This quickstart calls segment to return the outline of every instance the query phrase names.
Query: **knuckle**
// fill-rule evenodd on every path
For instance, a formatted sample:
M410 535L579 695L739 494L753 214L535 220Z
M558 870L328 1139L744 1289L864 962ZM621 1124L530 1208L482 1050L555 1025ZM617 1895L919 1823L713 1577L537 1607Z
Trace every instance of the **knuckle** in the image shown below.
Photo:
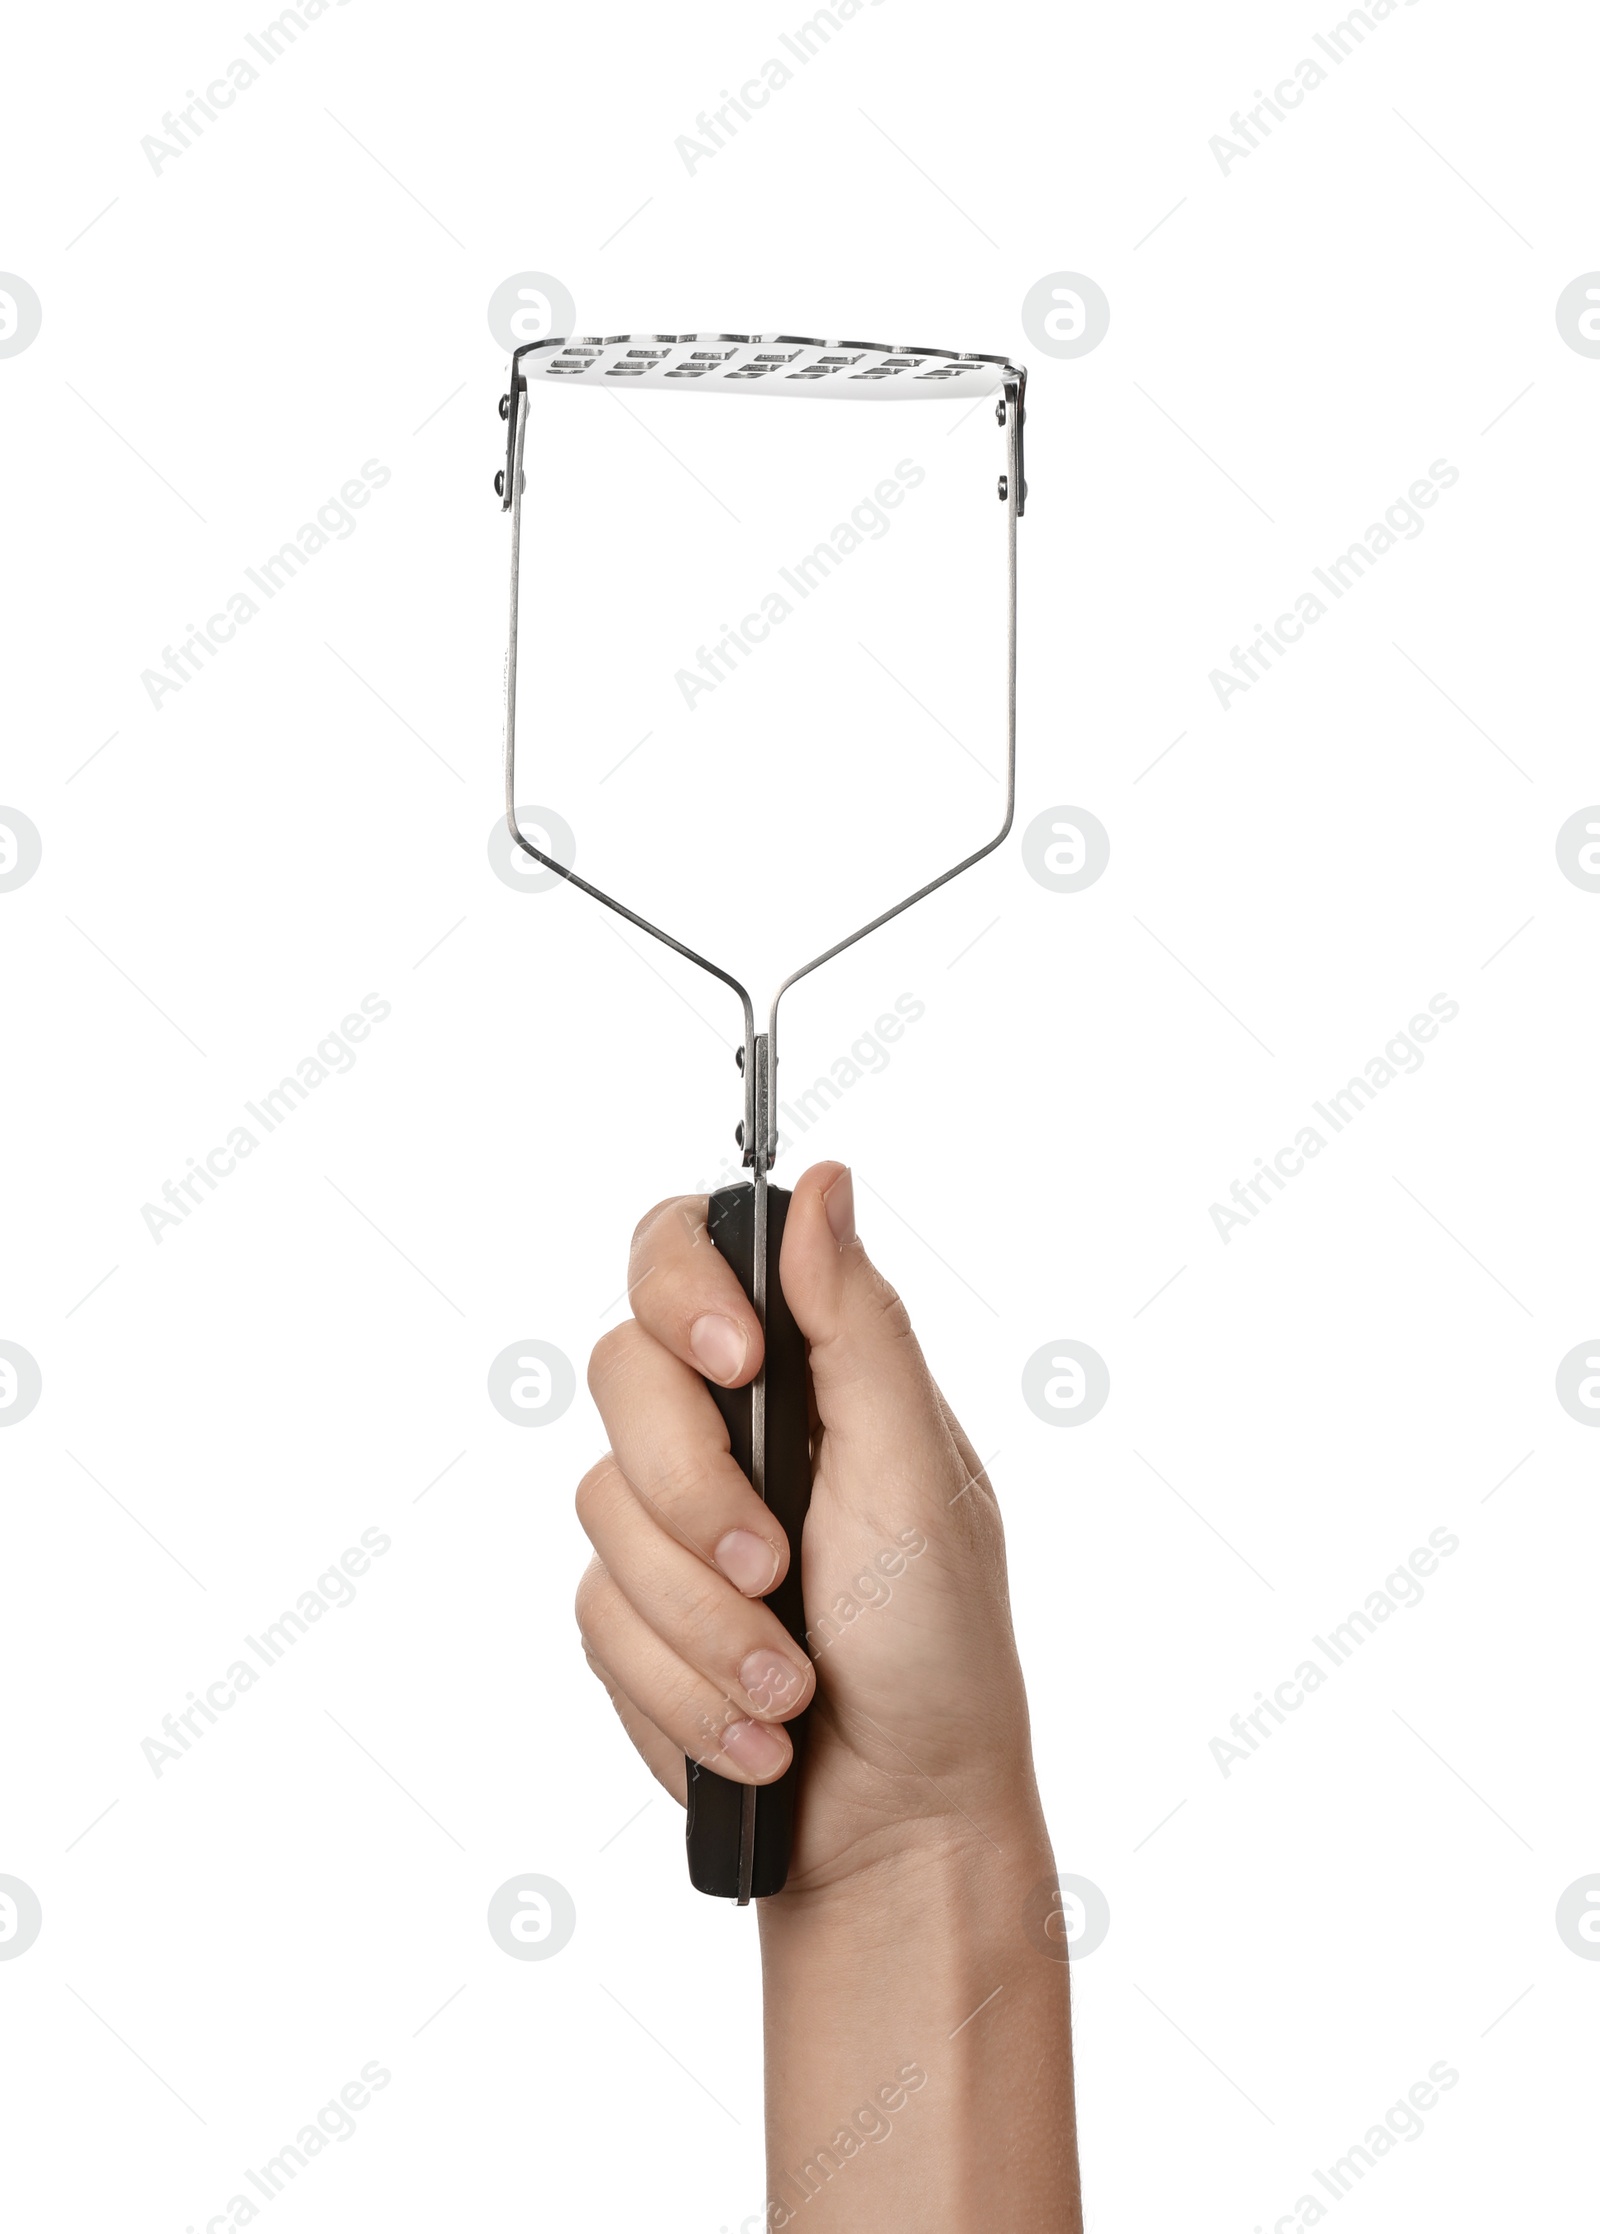
M638 1328L633 1320L627 1320L607 1330L600 1338L591 1352L586 1376L591 1394L598 1400L603 1389L621 1373L625 1372L637 1353Z
M658 1223L674 1206L680 1198L669 1197L658 1200L643 1216L635 1226L631 1239L631 1249L636 1251L647 1238Z
M574 1502L578 1517L587 1530L589 1521L603 1500L612 1475L615 1471L615 1461L608 1451L587 1470L577 1485Z
M663 1449L659 1455L652 1490L653 1500L662 1511L671 1517L674 1525L696 1534L689 1525L705 1502L706 1481L703 1469L691 1454L679 1447Z
M748 1619L743 1600L733 1600L732 1586L710 1568L699 1565L675 1594L670 1617L670 1642L687 1667L700 1671L700 1679L722 1686L724 1670L732 1672L745 1649L729 1622L730 1613Z
M609 1587L609 1579L597 1558L590 1561L578 1583L574 1600L574 1613L585 1653L592 1659L597 1650L596 1639L603 1607Z
M689 1248L698 1247L705 1233L709 1200L705 1195L665 1197L649 1210L635 1227L630 1246L630 1291L644 1275L638 1260L643 1256L659 1257L679 1240Z
M677 1213L690 1232L696 1224L706 1223L706 1196L699 1197L699 1215L695 1215L695 1197L691 1195L661 1195L661 1200L653 1203L632 1231L632 1239L628 1245L628 1256L636 1261L642 1253L657 1251L665 1246L673 1227L673 1213Z
M724 1632L731 1586L703 1569L705 1580L693 1586L685 1596L680 1616L692 1656L713 1667L724 1663L732 1666L739 1657L739 1646Z

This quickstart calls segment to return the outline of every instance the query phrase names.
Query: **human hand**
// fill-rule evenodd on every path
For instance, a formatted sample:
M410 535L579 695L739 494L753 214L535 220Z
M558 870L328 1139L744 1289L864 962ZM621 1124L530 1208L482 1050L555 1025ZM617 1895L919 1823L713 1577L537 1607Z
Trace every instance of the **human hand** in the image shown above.
M927 1369L903 1306L856 1238L850 1173L832 1162L814 1167L793 1188L778 1276L808 1346L814 1397L813 1494L801 1549L809 1660L762 1601L789 1562L784 1533L730 1457L727 1432L701 1375L733 1388L752 1380L762 1360L762 1331L733 1271L707 1237L705 1197L664 1201L637 1228L628 1276L635 1318L607 1332L592 1354L588 1378L612 1446L580 1483L576 1507L596 1554L578 1587L577 1614L586 1652L646 1764L682 1802L685 1752L738 1783L769 1784L787 1768L793 1748L783 1726L814 1700L787 1896L820 1890L917 1847L957 1847L1015 1831L1042 1844L1025 1695L1010 1621L1000 1514L981 1464Z

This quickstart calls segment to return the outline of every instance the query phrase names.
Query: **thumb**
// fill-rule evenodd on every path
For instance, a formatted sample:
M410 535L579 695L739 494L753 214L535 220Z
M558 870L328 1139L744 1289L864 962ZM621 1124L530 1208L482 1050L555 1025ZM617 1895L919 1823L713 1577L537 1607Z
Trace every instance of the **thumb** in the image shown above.
M870 1260L856 1233L852 1179L847 1167L830 1161L811 1168L796 1182L787 1212L780 1261L782 1290L810 1349L810 1365L819 1418L841 1455L853 1460L894 1459L897 1469L948 1460L951 1445L938 1393L899 1296Z

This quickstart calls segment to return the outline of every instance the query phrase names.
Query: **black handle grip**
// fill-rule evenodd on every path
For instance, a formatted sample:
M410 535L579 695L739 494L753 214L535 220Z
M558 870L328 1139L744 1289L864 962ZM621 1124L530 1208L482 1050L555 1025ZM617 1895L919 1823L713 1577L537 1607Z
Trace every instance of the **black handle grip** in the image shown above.
M801 1586L801 1535L812 1489L806 1344L783 1298L778 1267L789 1193L769 1186L764 1190L767 1221L764 1391L765 1413L764 1496L787 1537L790 1557L785 1577L767 1600L793 1639L805 1650L805 1624ZM788 1875L806 1715L786 1724L796 1750L793 1762L778 1782L758 1788L739 1785L688 1759L687 1849L691 1882L701 1892L739 1901L780 1892ZM711 1239L733 1268L747 1296L754 1294L755 1240L755 1188L745 1183L712 1193L707 1214ZM727 1390L708 1383L728 1430L732 1455L748 1477L753 1473L752 1388Z

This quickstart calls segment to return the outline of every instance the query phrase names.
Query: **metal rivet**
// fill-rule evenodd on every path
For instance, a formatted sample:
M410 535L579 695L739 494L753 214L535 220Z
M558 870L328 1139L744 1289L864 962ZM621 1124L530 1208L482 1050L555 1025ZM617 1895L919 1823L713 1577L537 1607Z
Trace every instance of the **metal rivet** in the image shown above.
M1003 399L997 404L995 416L997 424L1003 427L1006 422L1006 407ZM504 416L504 410L501 415Z
M735 1051L736 1067L742 1075L745 1067L745 1054L742 1044Z
M735 1126L734 1135L736 1144L742 1149L744 1144L744 1126L742 1120Z
M1002 475L999 479L997 489L997 494L1002 503L1007 499L1008 491L1008 481L1006 476Z
M498 411L499 417L503 422L508 420L510 400L509 394L503 394L499 400Z
M503 499L505 491L505 477L503 469L496 472L494 479L495 494Z

